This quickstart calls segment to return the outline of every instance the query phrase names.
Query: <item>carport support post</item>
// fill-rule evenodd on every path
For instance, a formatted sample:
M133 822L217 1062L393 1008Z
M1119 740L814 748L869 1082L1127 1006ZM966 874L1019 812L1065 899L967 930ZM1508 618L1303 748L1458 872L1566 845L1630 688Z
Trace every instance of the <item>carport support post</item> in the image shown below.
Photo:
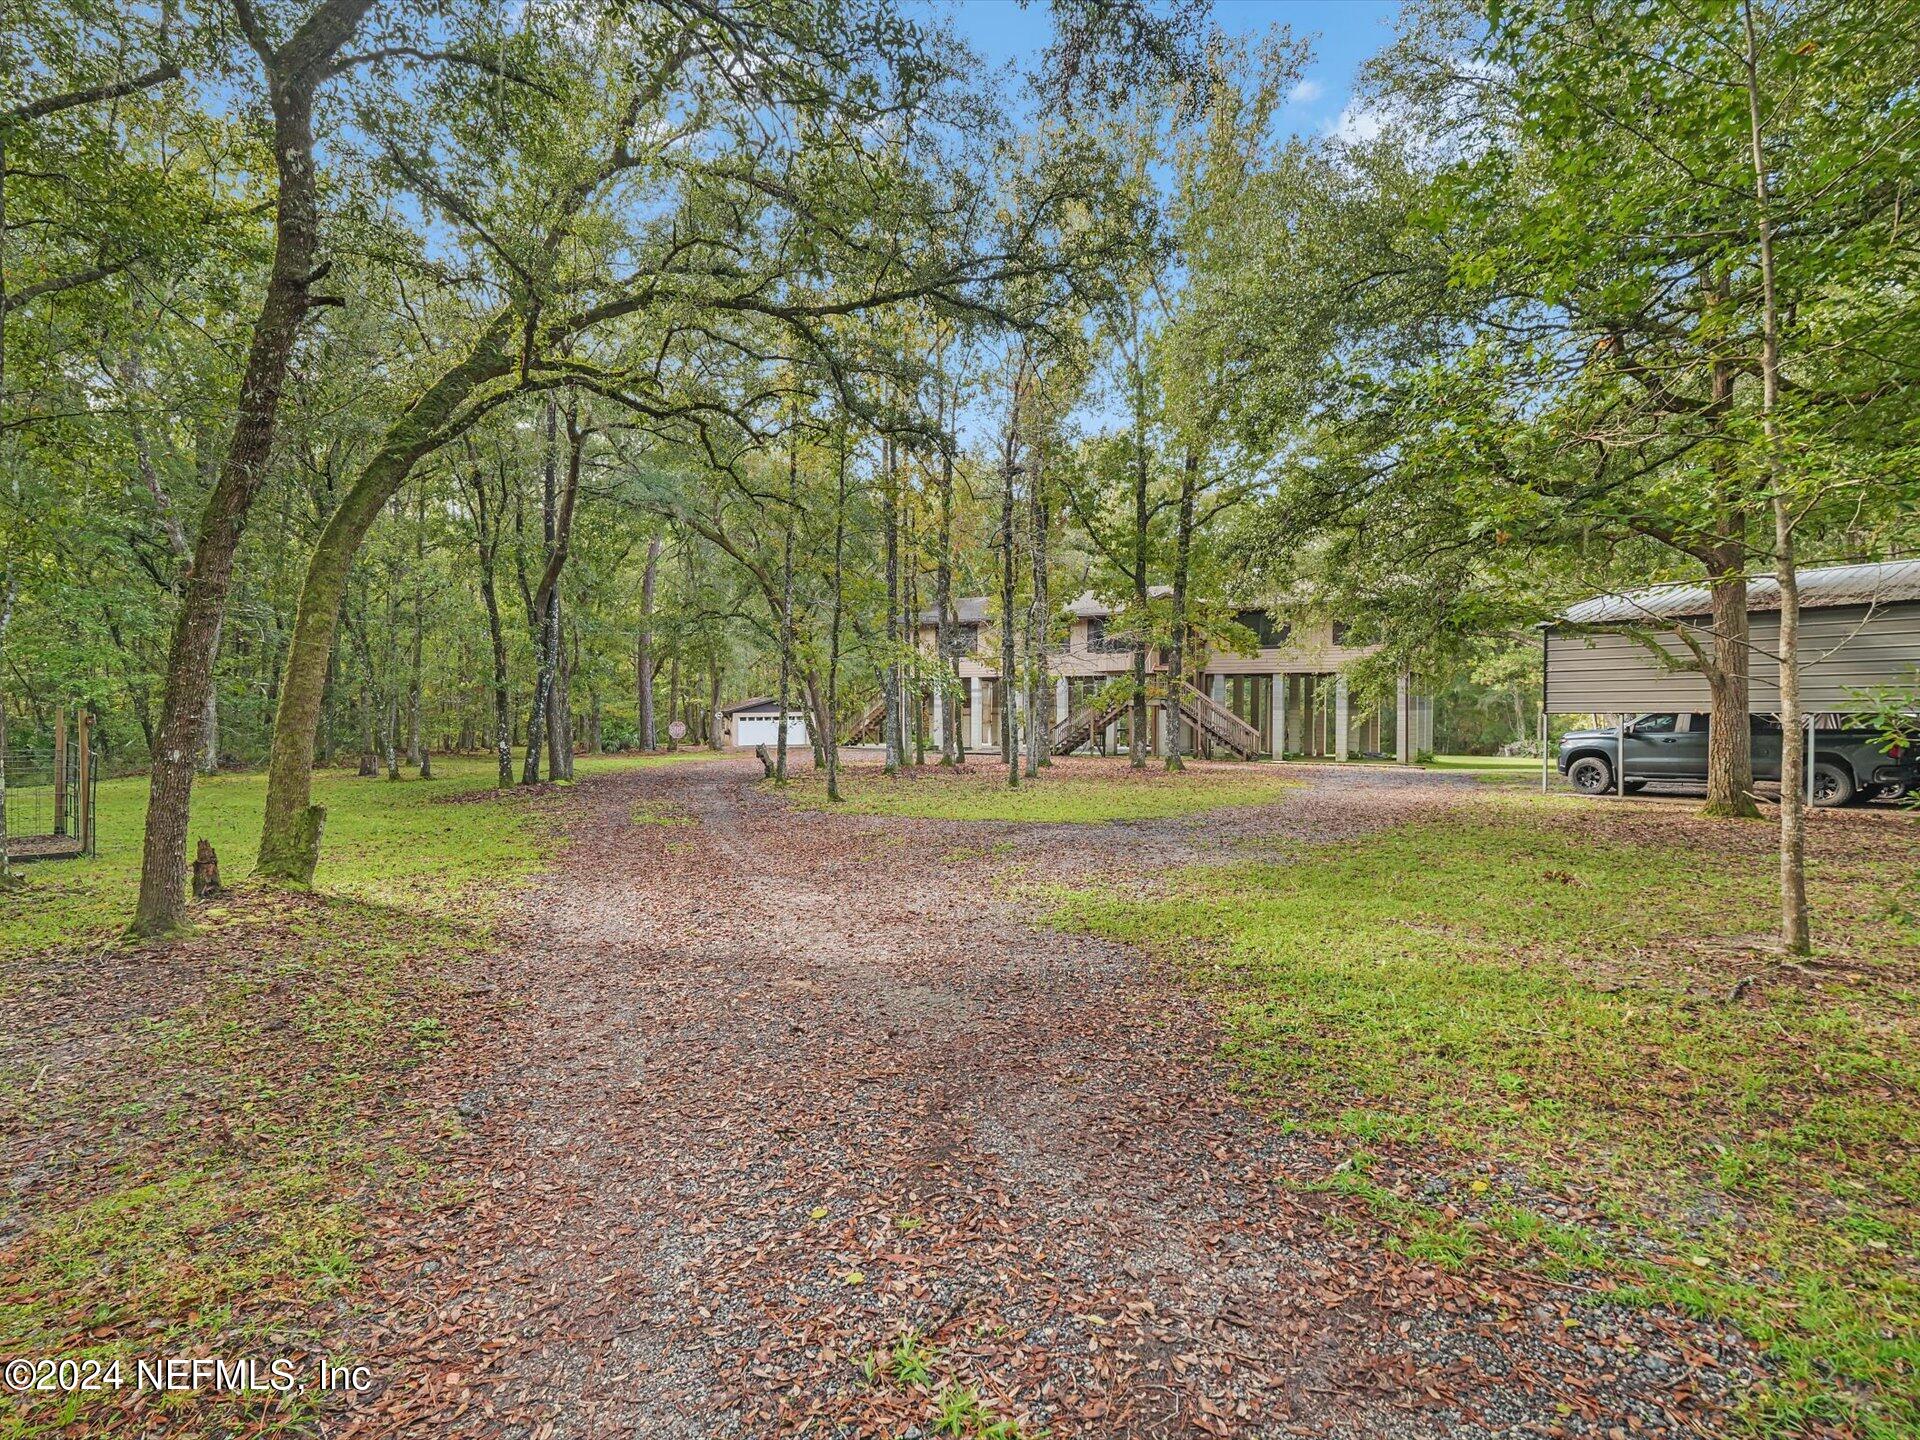
M1539 739L1541 758L1541 792L1544 796L1549 793L1550 785L1551 761L1549 757L1549 717L1543 709L1539 717Z
M1626 723L1623 716L1616 719L1616 764L1615 768L1616 792L1618 797L1624 797L1626 761L1624 744L1626 731Z

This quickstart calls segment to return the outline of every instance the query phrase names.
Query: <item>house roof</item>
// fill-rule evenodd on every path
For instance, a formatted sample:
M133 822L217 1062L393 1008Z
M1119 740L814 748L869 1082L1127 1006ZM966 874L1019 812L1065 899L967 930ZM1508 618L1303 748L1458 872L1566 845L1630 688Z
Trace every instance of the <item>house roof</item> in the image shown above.
M1099 599L1092 590L1087 590L1077 597L1065 607L1067 614L1082 618L1100 618L1109 616L1114 613L1112 607ZM1173 593L1170 585L1155 585L1148 588L1149 597L1156 599L1169 597Z
M1800 602L1804 608L1881 604L1899 601L1920 601L1920 559L1800 569L1798 575ZM1701 616L1711 612L1711 594L1703 583L1679 583L1599 596L1571 606L1560 618L1570 624L1626 624ZM1780 606L1779 586L1772 575L1750 577L1747 583L1748 608L1755 611L1777 610Z
M956 622L962 624L984 624L990 617L990 597L984 596L955 597L953 604ZM930 625L939 623L940 618L938 608L930 607L919 612L918 623Z
M780 707L777 698L770 696L763 696L741 701L725 708L720 712L724 716L732 716L764 710L778 715ZM798 713L800 708L790 703L788 708L790 713Z

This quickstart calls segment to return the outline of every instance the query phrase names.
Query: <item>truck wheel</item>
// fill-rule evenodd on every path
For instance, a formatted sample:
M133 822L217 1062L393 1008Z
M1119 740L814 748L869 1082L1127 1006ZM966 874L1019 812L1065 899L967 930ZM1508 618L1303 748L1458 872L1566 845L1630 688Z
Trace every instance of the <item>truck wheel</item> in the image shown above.
M1568 779L1575 789L1584 794L1595 795L1609 793L1613 788L1613 775L1611 766L1603 757L1588 755L1575 760L1568 769Z
M1851 802L1855 794L1855 786L1851 775L1842 767L1826 762L1816 762L1813 774L1813 802L1816 807L1827 808L1843 806Z

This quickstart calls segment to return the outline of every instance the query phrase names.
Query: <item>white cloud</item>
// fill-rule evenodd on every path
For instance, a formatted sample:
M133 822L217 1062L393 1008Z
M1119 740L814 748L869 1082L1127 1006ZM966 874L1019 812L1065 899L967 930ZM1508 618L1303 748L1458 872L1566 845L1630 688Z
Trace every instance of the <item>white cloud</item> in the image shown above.
M1385 117L1378 112L1358 105L1350 100L1341 110L1339 115L1324 126L1324 133L1331 137L1353 144L1363 144L1378 138L1385 128Z
M1288 103L1292 105L1310 105L1323 98L1326 92L1324 84L1317 80L1309 78L1299 82L1289 94Z

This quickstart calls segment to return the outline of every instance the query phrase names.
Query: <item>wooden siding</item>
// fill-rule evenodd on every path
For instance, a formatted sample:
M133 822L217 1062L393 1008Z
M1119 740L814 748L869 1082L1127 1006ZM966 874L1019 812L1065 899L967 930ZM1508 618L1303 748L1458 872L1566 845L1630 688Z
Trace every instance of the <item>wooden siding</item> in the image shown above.
M1802 701L1809 710L1839 710L1854 704L1854 691L1888 685L1913 684L1920 675L1920 603L1904 602L1875 608L1852 606L1811 609L1802 613L1800 642ZM1705 711L1710 700L1705 679L1695 670L1666 670L1641 642L1625 635L1568 633L1551 629L1547 636L1546 709L1558 714L1682 710ZM1758 714L1778 710L1777 614L1762 611L1751 616L1750 708ZM1690 660L1690 651L1680 639L1669 633L1656 639L1675 659ZM1692 633L1702 646L1710 646L1711 632L1703 619Z

